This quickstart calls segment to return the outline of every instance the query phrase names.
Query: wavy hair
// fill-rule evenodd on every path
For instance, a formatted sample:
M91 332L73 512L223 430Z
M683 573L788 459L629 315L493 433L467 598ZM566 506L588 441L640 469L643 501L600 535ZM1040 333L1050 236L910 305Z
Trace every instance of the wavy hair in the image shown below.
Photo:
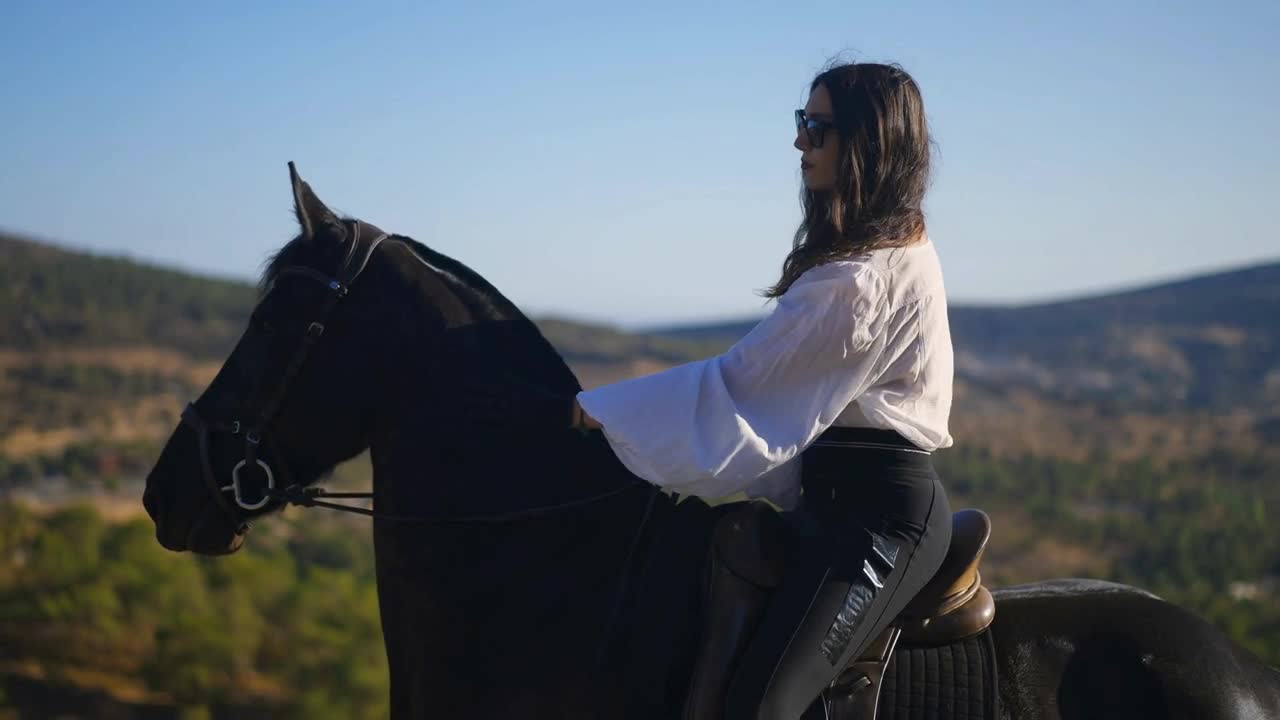
M802 188L801 200L804 216L794 236L793 249L784 261L781 279L763 294L771 299L782 295L801 274L815 266L880 248L905 246L914 242L926 229L922 205L929 179L931 143L920 89L908 73L896 64L849 63L833 66L817 75L810 85L810 91L824 86L830 95L839 147L835 187L827 192Z

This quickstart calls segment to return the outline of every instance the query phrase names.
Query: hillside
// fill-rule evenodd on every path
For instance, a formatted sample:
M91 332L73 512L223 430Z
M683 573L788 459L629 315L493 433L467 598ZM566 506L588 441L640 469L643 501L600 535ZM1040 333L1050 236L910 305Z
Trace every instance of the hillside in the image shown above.
M292 510L259 526L253 546L228 563L165 555L154 542L138 501L139 484L186 401L202 391L241 331L256 293L249 283L205 278L117 258L99 257L0 235L0 645L12 651L0 660L0 719L8 699L29 706L52 696L102 708L109 697L114 717L130 717L128 708L225 696L251 703L231 716L378 717L385 697L367 528L362 521ZM980 506L991 514L996 532L984 563L984 579L996 586L1048 577L1091 576L1138 584L1201 613L1258 654L1280 665L1280 535L1272 527L1280 509L1280 357L1280 263L1098 297L1024 307L952 307L958 378L952 421L957 446L936 456L954 507ZM588 387L718 353L751 328L751 322L630 333L562 318L539 318L538 324ZM321 670L360 692L340 697L306 685L301 664L278 657L280 638L311 637L311 623L329 623ZM333 485L368 486L369 463L362 457L338 469ZM234 622L247 629L228 646L219 630ZM336 611L359 606L358 622Z
M120 258L89 255L0 233L0 292L5 302L0 303L0 348L12 351L38 351L52 348L145 345L180 352L194 359L210 359L225 354L246 323L255 293L248 283L211 279Z
M951 306L949 316L957 357L957 376L974 384L1023 388L1061 400L1089 400L1131 410L1162 412L1175 409L1218 410L1245 408L1268 411L1280 401L1280 261L1090 298L1015 306ZM750 330L755 320L649 329L647 334L691 342L730 343Z
M1019 306L952 306L950 314L959 378L973 383L1023 387L1063 400L1087 399L1123 405L1130 410L1270 408L1280 397L1280 262L1090 298ZM207 278L118 258L88 255L0 233L0 286L8 297L0 306L0 348L25 352L82 347L149 347L178 352L198 361L223 358L246 321L255 290L247 283ZM539 325L571 363L598 364L643 361L669 365L717 353L750 329L754 321L658 328L635 334L560 318L539 318Z
M1222 445L1248 451L1272 449L1280 437L1280 314L1280 262L1113 294L1063 302L1012 307L952 306L951 321L957 356L957 395L953 423L958 441L985 447L1006 456L1028 453L1081 461L1100 453L1118 453L1126 459L1192 457ZM6 297L0 309L0 481L39 477L55 466L84 470L96 465L136 470L146 463L146 449L176 420L175 411L210 379L244 325L256 291L249 283L207 278L119 258L95 256L0 234L0 282ZM588 387L716 354L749 330L754 321L657 329L636 334L559 318L537 318L540 327ZM104 444L127 448L123 456L96 460Z
M1223 446L1245 451L1275 450L1280 444L1280 268L1279 262L1094 297L1050 303L991 307L952 305L949 315L956 354L957 389L953 432L959 440L993 449L1003 455L1029 453L1082 461L1099 453L1120 455L1127 459L1192 457ZM751 329L756 319L742 321L646 329L649 335L724 348Z
M196 396L217 370L244 327L257 292L250 283L202 277L121 258L92 255L0 233L0 433L0 487L26 487L49 494L65 480L77 485L104 480L110 485L140 477L186 401ZM542 322L544 330L589 385L707 353L702 343L630 335L610 329L551 319Z

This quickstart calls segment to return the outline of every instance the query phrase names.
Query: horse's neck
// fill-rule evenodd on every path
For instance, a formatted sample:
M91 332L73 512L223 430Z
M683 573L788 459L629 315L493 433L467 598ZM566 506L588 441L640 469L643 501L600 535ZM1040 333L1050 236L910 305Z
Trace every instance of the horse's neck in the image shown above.
M379 522L374 533L384 638L391 667L395 716L520 717L592 718L610 715L620 698L663 685L664 655L689 650L681 645L696 633L671 602L687 606L697 595L691 590L701 567L706 531L663 536L663 551L654 547L654 532L670 523L671 500L634 481L601 437L562 433L541 442L516 442L510 437L460 438L470 444L433 449L431 416L420 411L396 422L373 443L376 506L396 515L450 517L495 514L554 505L630 486L590 505L521 520L442 527L424 523ZM597 663L606 637L611 657L602 682ZM631 670L630 655L656 659ZM631 573L626 587L621 584L624 567ZM585 688L601 688L602 696L591 696Z
M590 694L601 642L612 611L620 573L641 524L649 495L638 484L635 491L626 491L581 508L515 521L442 526L425 523L378 521L375 532L379 593L397 717L434 715L466 717L529 716L528 707L558 708L556 717L599 717ZM440 407L431 387L441 379L418 375L400 385L395 407L371 438L376 506L391 514L421 517L483 516L554 506L609 492L634 482L600 437L584 438L570 432L476 435L459 428L456 411ZM473 351L501 358L528 380L565 392L578 388L577 381L555 351L528 320L493 290L449 299L461 309L506 326L492 333L480 323L456 326ZM454 266L445 270L469 283L479 283Z
M443 527L410 523L378 522L375 533L379 596L397 716L496 717L599 717L599 702L586 691L599 683L596 660L609 623L626 623L628 618L611 618L621 571L644 514L644 492L628 491L593 506L524 520ZM375 484L380 506L395 514L407 513L397 502L382 503L383 496L395 497L397 485L439 482L466 484L466 469L423 456L416 462L380 462ZM378 456L407 460L415 454L407 448ZM496 455L514 452L496 442L489 452ZM530 712L530 708L555 709L559 715ZM513 471L510 482L531 480ZM496 503L488 507L494 513L505 510ZM425 512L427 508L413 507L408 513Z
M581 507L508 522L479 522L443 527L422 523L378 522L375 537L380 603L397 716L586 718L606 716L587 689L599 686L596 661L614 605L621 572L641 524L648 496L642 484ZM415 397L410 390L399 401L400 414L382 425L371 442L376 506L389 513L419 517L474 517L553 507L619 490L635 482L600 436L582 437L572 431L481 435L461 431L428 397ZM556 713L529 713L532 706Z
M412 500L416 510L452 514L483 514L554 505L606 491L629 479L615 460L609 473L582 472L592 460L580 457L571 434L556 433L554 428L531 428L485 437L466 427L464 408L447 406L452 384L470 377L511 373L535 385L570 396L581 387L563 358L528 317L476 272L449 257L406 238L406 246L422 265L414 263L409 270L424 281L413 285L422 294L404 305L422 315L417 327L438 327L438 334L414 336L407 356L413 358L398 388L382 432L383 467L399 485L394 494L398 505ZM435 479L429 488L400 478L400 468L421 466L425 462L432 467ZM433 458L424 458L424 448L431 448Z

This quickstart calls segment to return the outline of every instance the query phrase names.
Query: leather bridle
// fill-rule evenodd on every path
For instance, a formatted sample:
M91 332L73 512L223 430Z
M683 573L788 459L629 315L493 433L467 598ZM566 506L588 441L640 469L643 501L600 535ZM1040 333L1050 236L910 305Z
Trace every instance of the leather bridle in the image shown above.
M331 277L306 266L287 266L278 271L277 277L293 273L324 283L329 292L306 328L303 339L278 383L249 422L236 419L228 421L204 419L192 402L187 405L180 418L198 433L202 472L205 484L220 508L233 520L237 534L244 534L250 528L243 512L261 509L274 500L305 507L322 507L369 516L374 519L438 525L502 524L552 515L588 506L639 487L647 487L648 495L640 521L620 568L613 601L595 654L597 671L603 668L605 656L611 646L635 556L660 490L657 486L637 478L609 491L559 504L496 514L444 518L392 515L358 507L324 501L319 498L373 498L373 492L337 493L293 483L285 462L272 441L270 426L292 382L325 330L325 322L367 266L373 253L390 234L382 232L371 242L358 263L353 262L359 246L362 223L354 219L352 242L338 276ZM244 437L244 458L233 467L229 484L219 485L210 455L210 437L214 432ZM245 500L239 478L244 467L260 467L267 477L267 485L258 501ZM278 463L277 471L258 455L263 444ZM284 487L276 488L276 473L282 477ZM234 507L224 494L232 492Z
M553 514L586 506L648 483L637 479L604 493L555 505L503 513L449 518L434 518L392 515L354 506L327 502L320 498L350 499L374 497L372 492L336 493L313 487L304 487L293 482L287 466L273 442L270 425L300 369L325 331L325 322L368 265L373 253L391 234L382 232L370 243L358 262L354 262L359 247L362 224L359 220L352 220L353 238L338 276L332 277L306 266L287 266L279 270L277 276L300 275L323 283L329 292L306 327L302 343L295 352L282 376L256 412L249 413L251 420L211 420L203 417L192 403L188 403L180 418L198 434L201 467L205 485L221 509L234 521L239 534L249 529L243 512L258 510L275 500L306 507L323 507L382 519L445 525L507 522ZM229 483L220 485L211 461L210 438L215 432L243 438L244 456L232 469ZM258 500L247 500L240 485L243 468L257 466L266 475L266 487ZM279 465L274 469L258 454L264 445ZM650 485L652 492L649 502L650 509L659 489ZM232 501L228 501L227 492L232 493Z
M330 315L365 269L373 253L390 234L383 232L370 243L358 262L354 262L359 248L362 222L352 220L353 236L347 255L337 276L331 277L312 268L301 266L286 266L278 271L277 278L288 275L298 275L321 282L328 291L305 330L301 344L294 353L282 376L248 420L211 420L203 418L192 402L188 404L180 417L198 433L203 478L207 487L222 510L237 521L237 531L242 533L248 527L242 512L261 509L273 499L287 499L277 490L276 479L279 474L285 488L303 490L292 483L286 464L276 450L269 428L293 381L323 334ZM243 436L244 456L232 469L229 483L224 485L219 483L212 465L210 454L210 437L214 432L238 437ZM266 488L259 499L252 501L245 498L241 484L241 474L244 468L257 466L266 475ZM279 465L275 470L258 454L265 444ZM233 494L234 507L224 494L229 491Z

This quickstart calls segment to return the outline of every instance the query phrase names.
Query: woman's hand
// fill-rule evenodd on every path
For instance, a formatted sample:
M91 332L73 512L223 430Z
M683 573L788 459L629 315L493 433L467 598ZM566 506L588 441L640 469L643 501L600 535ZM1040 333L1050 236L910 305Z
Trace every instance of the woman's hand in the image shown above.
M602 428L601 424L585 412L575 396L573 400L573 418L572 428L582 430L598 430Z

